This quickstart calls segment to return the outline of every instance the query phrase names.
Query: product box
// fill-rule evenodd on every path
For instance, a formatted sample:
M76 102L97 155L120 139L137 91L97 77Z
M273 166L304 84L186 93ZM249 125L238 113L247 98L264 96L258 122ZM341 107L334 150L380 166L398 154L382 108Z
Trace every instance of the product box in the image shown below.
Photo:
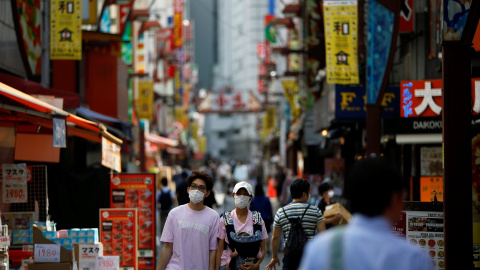
M72 270L73 268L72 262L65 262L61 263L37 263L29 264L28 266L28 270Z
M35 226L33 226L33 244L57 244L51 240L48 239L43 236L42 231ZM66 262L70 262L70 268L71 266L71 262L75 261L74 260L74 256L73 251L67 249L63 247L60 247L60 261L61 263ZM56 268L54 269L51 270L56 270Z
M38 220L38 215L34 212L2 212L1 215L2 224L4 225L8 225L8 228L12 230L19 229L28 229L30 228L30 224L36 220Z
M334 225L345 224L349 223L351 216L350 212L349 212L339 203L335 203L327 206L326 207L324 214L324 217L330 217L336 215L337 213L341 213L343 216L343 218L336 224Z

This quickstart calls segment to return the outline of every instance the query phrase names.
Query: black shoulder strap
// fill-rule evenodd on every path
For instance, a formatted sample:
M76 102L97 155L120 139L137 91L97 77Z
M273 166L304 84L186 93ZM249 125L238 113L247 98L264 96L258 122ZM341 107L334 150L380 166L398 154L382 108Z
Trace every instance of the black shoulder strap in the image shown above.
M284 214L289 222L290 222L290 219L286 213L285 209L284 208L283 206L282 208L282 212L283 210ZM305 214L309 208L310 204L308 204L307 208L305 210L302 215L301 219L302 221Z

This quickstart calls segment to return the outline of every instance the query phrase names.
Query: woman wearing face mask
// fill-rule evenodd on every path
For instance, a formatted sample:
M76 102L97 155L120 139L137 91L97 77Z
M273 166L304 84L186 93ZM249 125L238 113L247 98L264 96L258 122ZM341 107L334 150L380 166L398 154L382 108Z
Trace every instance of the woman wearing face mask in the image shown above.
M221 270L226 269L258 269L265 256L265 241L268 237L264 221L263 221L259 212L248 210L248 205L252 199L253 195L253 187L248 183L243 181L236 184L232 194L235 204L235 209L229 212L225 212L220 218L219 223L217 256L217 268Z
M318 208L322 211L322 215L324 213L327 205L333 204L332 199L334 196L334 189L332 185L327 182L323 183L318 187L319 193L322 197L322 198L318 204ZM328 229L332 227L340 221L342 217L343 217L341 213L337 213L336 215L328 217L324 217L326 225L326 229Z
M173 209L169 212L161 238L164 246L161 252L157 270L172 269L207 269L211 270L215 269L215 260L217 246L218 224L218 213L210 208L203 205L204 198L211 192L213 185L213 181L210 175L203 172L193 172L187 180L188 186L188 192L190 200L188 204L181 205Z

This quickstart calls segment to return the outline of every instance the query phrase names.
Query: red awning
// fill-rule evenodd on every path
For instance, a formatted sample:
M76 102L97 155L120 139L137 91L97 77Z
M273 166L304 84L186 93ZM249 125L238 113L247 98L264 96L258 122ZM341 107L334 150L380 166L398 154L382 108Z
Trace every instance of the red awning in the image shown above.
M113 142L120 145L124 142L107 132L106 128L104 125L90 121L67 112L54 106L33 97L5 84L0 83L0 97L5 97L4 99L0 98L0 111L8 112L15 111L15 114L10 113L10 118L17 118L52 129L53 128L52 117L58 117L65 118L67 126L67 133L76 136L102 143L102 136ZM9 118L5 116L5 120Z
M178 145L178 141L174 140L157 135L149 133L145 133L145 140L146 140L157 145L162 148L170 147L174 147Z
M47 88L36 82L25 80L25 79L10 75L0 72L0 82L8 85L20 91L29 95L47 95L54 96L58 98L63 98L63 104L64 108L75 108L79 107L80 103L80 99L79 95L75 93L57 89Z

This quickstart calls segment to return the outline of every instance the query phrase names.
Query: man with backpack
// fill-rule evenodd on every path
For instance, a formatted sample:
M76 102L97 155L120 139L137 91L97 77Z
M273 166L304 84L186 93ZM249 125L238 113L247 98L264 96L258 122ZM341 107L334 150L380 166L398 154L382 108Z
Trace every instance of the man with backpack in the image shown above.
M315 206L307 203L309 199L311 190L309 181L301 179L296 179L290 187L290 191L293 201L284 207L279 209L276 214L273 225L272 250L272 257L271 262L267 265L267 269L277 269L275 265L280 265L278 254L280 239L283 233L285 244L283 263L283 270L290 270L297 269L300 263L301 257L303 252L303 248L306 242L314 237L316 231L319 233L325 231L325 223L321 211Z
M157 191L156 197L157 205L157 209L159 213L160 219L160 233L163 231L164 225L168 215L173 206L175 195L175 194L168 186L168 182L167 178L163 177L161 180L162 188Z

